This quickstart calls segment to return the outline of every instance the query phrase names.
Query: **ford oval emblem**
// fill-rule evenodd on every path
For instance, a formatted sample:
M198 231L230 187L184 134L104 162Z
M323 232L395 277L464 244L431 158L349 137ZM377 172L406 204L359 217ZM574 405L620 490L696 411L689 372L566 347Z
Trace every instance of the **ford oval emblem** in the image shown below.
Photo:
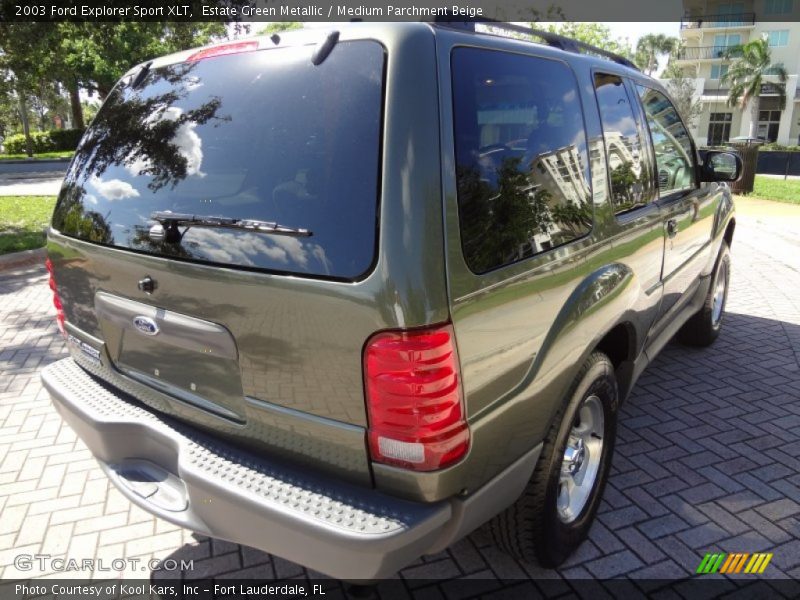
M138 331L146 335L153 336L158 334L159 328L155 320L145 316L137 316L133 318L133 324Z

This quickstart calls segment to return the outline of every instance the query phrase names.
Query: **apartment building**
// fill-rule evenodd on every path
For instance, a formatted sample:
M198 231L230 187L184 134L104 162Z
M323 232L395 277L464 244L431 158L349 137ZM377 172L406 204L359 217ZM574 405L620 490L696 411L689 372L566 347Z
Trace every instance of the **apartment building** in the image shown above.
M686 77L695 79L695 95L702 101L702 112L693 124L693 133L698 142L713 145L723 144L733 137L749 135L750 130L751 110L727 106L728 84L721 81L732 60L725 58L726 48L766 36L770 45L773 63L782 63L789 76L786 85L786 104L781 108L774 86L768 81L763 84L760 95L757 128L758 137L782 144L800 144L800 90L798 86L798 74L800 70L800 0L751 0L737 1L685 0L686 13L681 23L680 35L685 47L678 64Z

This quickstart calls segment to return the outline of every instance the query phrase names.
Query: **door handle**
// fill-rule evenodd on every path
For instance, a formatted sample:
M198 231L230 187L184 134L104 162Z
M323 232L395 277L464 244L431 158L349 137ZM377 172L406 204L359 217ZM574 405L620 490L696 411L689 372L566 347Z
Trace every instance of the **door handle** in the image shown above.
M667 233L669 238L673 238L677 235L678 231L678 223L676 219L669 219L666 223Z

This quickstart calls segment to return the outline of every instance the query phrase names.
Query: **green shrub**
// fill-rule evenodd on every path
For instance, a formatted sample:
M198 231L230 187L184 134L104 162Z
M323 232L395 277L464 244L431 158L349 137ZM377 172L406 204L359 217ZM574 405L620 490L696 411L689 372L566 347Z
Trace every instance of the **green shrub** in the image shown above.
M26 153L26 140L24 134L16 134L5 138L4 143L6 152L12 154ZM46 151L50 149L50 140L48 132L31 132L32 149L34 153Z
M54 146L53 151L71 151L76 149L84 132L84 129L56 129L49 132L51 140L53 141Z
M75 150L80 139L83 133L82 129L70 129L66 130L56 130L31 132L31 139L34 153L40 153L58 151L66 151ZM8 137L4 140L5 152L9 154L20 154L26 152L26 142L24 134L16 134Z
M796 152L800 152L800 145L783 145L775 143L769 143L758 146L760 151L773 151ZM703 146L699 149L706 150L727 150L731 149L731 146L726 146Z
M796 152L800 152L800 145L783 145L775 143L768 143L760 147L760 150L765 151L781 151Z

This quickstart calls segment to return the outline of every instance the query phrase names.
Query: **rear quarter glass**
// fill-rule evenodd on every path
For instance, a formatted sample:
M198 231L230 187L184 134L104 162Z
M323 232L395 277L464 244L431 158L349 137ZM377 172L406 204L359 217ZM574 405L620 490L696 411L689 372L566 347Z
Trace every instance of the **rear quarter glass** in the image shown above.
M264 50L171 65L151 70L136 88L120 84L109 97L84 138L68 174L54 214L53 225L60 233L98 244L184 260L324 278L352 280L365 275L375 260L377 237L384 48L375 41L340 42L322 65L312 65L313 46ZM265 221L312 231L309 237L283 236L212 227L182 227L182 242L170 244L149 232L156 223L150 216L157 211Z
M469 268L476 274L482 274L567 244L588 234L593 223L587 143L577 81L570 67L562 61L477 48L459 47L452 51L454 134L460 229L463 255Z

